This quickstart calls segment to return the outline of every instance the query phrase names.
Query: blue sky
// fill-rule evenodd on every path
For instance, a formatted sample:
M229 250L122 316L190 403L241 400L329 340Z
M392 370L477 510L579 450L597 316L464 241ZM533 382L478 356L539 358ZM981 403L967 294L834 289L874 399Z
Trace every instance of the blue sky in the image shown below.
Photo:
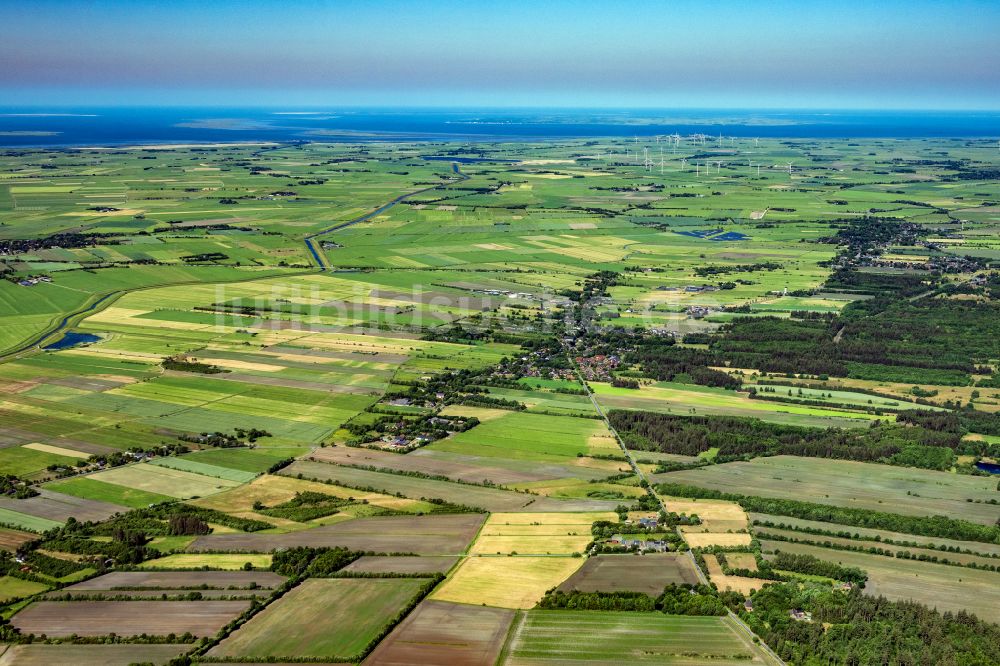
M1000 103L999 1L730 1L593 2L588 0L424 1L279 1L229 0L113 1L0 0L0 104L293 106L316 105L459 106L999 109Z

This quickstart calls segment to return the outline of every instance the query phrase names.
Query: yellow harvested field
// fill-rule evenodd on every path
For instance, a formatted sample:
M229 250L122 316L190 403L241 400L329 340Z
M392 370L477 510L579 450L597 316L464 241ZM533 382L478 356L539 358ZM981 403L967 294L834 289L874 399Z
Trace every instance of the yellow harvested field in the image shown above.
M737 546L749 546L751 541L751 536L747 533L714 533L710 532L694 533L689 533L685 532L683 535L689 546L693 548L703 548L713 546L720 546L724 547Z
M686 499L664 498L667 509L673 512L690 515L697 514L702 521L702 525L683 528L685 532L713 532L746 531L748 527L748 518L746 513L737 503L717 500L692 500Z
M137 322L129 321L134 318L148 313L148 310L140 310L111 306L102 311L88 317L88 323L106 323L110 324L135 323L145 326L153 325L150 321L144 320ZM223 330L227 327L214 327L210 325L164 319L155 321L156 328L165 328L181 330L205 330L214 329Z
M272 558L271 554L191 554L181 553L143 562L139 567L145 569L195 569L206 567L227 570L241 570L248 561L256 569L266 569L270 567Z
M630 467L628 463L623 461L607 460L586 456L582 456L571 459L566 463L572 466L577 466L600 470L606 470L610 474L620 472L629 471Z
M99 357L114 358L120 360L124 360L142 362L151 360L158 361L165 357L161 354L156 354L131 351L126 352L117 350L102 345L94 347L82 347L65 350L65 355ZM102 375L109 378L120 377L122 382L133 383L137 381L134 377L121 376L115 375Z
M602 432L598 434L593 435L588 438L588 447L591 453L598 453L598 454L610 452L619 453L620 449L616 439L607 430L602 427Z
M591 524L598 520L617 521L617 515L611 512L589 512L585 513L495 513L491 515L481 529L479 535L470 550L470 554L484 554L555 555L560 554L569 555L575 552L581 552L592 539Z
M704 555L707 572L711 580L717 585L720 590L732 590L747 595L759 589L772 581L762 579L725 575L719 562L716 556L712 554Z
M204 362L227 369L245 370L265 372L278 372L284 370L285 366L255 362L245 361L234 359L211 358Z
M90 454L71 449L50 445L39 443L31 443L26 445L22 448L26 448L48 453L69 457L73 457L83 459L88 458Z
M431 594L429 598L442 601L518 609L532 608L542 597L547 590L557 586L575 572L585 562L584 558L560 557L470 557L465 559L447 580Z
M755 572L758 568L756 559L753 553L734 552L725 554L726 559L731 569L746 569Z
M476 417L482 422L510 415L510 410L485 408L457 405L448 405L439 413L443 416L453 416Z

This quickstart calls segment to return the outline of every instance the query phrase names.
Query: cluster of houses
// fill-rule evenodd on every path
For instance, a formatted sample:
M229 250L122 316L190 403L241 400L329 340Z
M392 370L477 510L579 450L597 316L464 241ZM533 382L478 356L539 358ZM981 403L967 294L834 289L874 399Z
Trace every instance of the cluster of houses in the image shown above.
M38 276L27 277L20 279L17 283L18 285L26 287L31 287L43 282L48 283L52 283L52 278L47 275L42 275Z
M669 543L665 540L655 539L645 540L634 538L628 535L614 535L608 540L607 544L635 550L640 553L651 552L668 552L670 549ZM640 518L635 521L627 520L624 523L629 525L636 524L640 527L650 530L656 530L659 524L657 517L646 517Z
M636 550L641 553L650 552L669 552L669 543L664 540L645 540L630 538L628 536L616 535L608 539L608 544Z
M492 296L505 296L510 298L530 300L538 298L533 294L525 292L515 292L507 290L493 289L473 289L473 293L481 293Z
M688 307L686 310L687 315L691 318L696 319L701 319L707 316L713 312L711 308L703 306L694 305Z
M579 356L575 360L585 380L592 381L606 381L611 377L612 371L619 367L621 360L618 355L613 354L609 355Z
M382 437L380 441L384 444L386 448L398 450L401 449L407 449L431 442L432 441L429 437L421 436L414 437L411 441L404 436L387 434Z
M684 293L698 293L719 291L719 287L712 285L688 285L683 288ZM680 287L661 285L656 288L658 291L673 292L679 291Z

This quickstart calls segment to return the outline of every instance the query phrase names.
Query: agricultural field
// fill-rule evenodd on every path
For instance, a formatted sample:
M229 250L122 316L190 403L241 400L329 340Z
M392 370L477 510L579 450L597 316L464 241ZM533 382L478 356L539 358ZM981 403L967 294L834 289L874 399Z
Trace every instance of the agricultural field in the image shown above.
M549 499L533 494L412 476L315 462L308 458L296 462L281 471L283 475L302 475L305 479L321 481L330 480L333 484L359 488L372 488L382 493L393 495L397 494L413 499L434 499L469 506L487 511L564 511L568 512L612 510L617 502L596 500Z
M721 590L729 590L738 592L744 595L749 595L770 582L768 580L750 577L729 575L725 574L717 556L713 554L704 554L706 572L712 582Z
M122 590L152 588L177 589L187 586L209 589L243 589L252 587L256 588L271 589L278 587L286 578L268 571L144 571L111 572L71 586L72 590Z
M596 383L592 386L599 402L603 408L639 409L647 411L686 414L726 415L756 418L775 423L807 425L815 427L865 427L876 417L862 412L851 412L830 408L750 400L746 394L734 391L673 382L657 382L636 390L622 389Z
M449 515L372 517L359 519L282 534L211 534L197 538L188 549L191 553L218 551L256 553L264 553L291 547L346 547L365 552L410 552L422 555L453 555L463 553L477 533L485 518L482 514L454 514ZM235 560L242 556L234 555Z
M482 556L466 558L451 574L447 580L430 595L431 599L456 603L492 606L501 608L524 609L533 607L547 590L557 586L579 569L583 562L583 558L538 556Z
M272 563L270 554L246 553L209 554L189 553L178 553L145 561L139 566L144 569L185 570L194 570L206 568L235 571L244 568L247 563L256 568L267 568Z
M418 574L447 573L458 561L459 557L435 556L392 556L366 555L356 560L343 569L344 572L369 573Z
M37 537L33 533L6 528L0 528L0 550L4 550L10 552L15 552L19 547Z
M1000 544L966 541L928 536L923 536L855 526L851 526L758 513L750 513L749 517L754 524L754 533L759 529L781 529L782 524L790 530L803 531L802 538L822 541L828 537L809 533L817 531L849 534L855 538L886 542L907 542L922 547L946 551L950 553L966 551L1000 557ZM758 526L758 523L772 523L775 527Z
M61 663L83 666L129 666L140 661L154 664L158 666L164 665L189 649L189 645L177 644L36 644L7 645L0 654L0 663L4 666L48 666Z
M641 613L585 611L579 612L534 610L521 614L515 622L505 653L504 664L519 665L608 662L626 660L631 663L678 664L706 665L712 664L770 663L726 618L669 616L657 613Z
M424 582L420 579L315 579L304 582L247 623L211 651L213 657L249 656L254 657L316 658L323 657L339 661L360 653L388 622L417 594Z
M14 616L10 622L24 633L44 634L55 637L84 636L102 636L112 633L122 636L183 634L189 632L196 636L211 636L246 609L250 603L245 601L133 601L36 601Z
M71 516L79 520L103 520L121 511L122 507L102 501L78 497L48 490L43 488L38 495L25 499L0 498L0 516L6 516L0 522L19 524L26 529L40 531L65 521Z
M584 592L614 592L618 591L639 592L655 597L660 595L668 584L697 584L698 579L694 566L687 555L676 553L654 553L640 556L628 555L599 555L588 558L582 567L559 586L562 591L578 590Z
M602 421L561 416L551 416L522 413L510 413L499 418L486 421L474 430L459 434L444 441L430 445L429 450L488 457L509 458L542 462L567 463L578 456L618 453L617 445Z
M365 662L382 666L402 666L416 663L464 666L476 666L495 663L506 638L508 629L514 618L514 611L496 608L479 607L431 600L425 600L388 636Z
M92 476L74 478L50 483L45 487L58 492L77 497L105 502L129 508L139 508L175 499L169 495L151 492L135 487L131 487L101 480Z
M26 598L49 589L49 586L43 583L25 580L9 576L2 576L0 579L0 602L5 602L16 599Z
M443 451L424 447L404 456L377 450L333 446L315 450L309 457L319 461L351 466L370 466L391 470L445 476L452 480L475 483L491 482L502 486L568 478L597 479L607 476L606 470L597 468L599 461L588 459L582 462L591 463L595 467L587 467L582 464L543 464L533 461L470 455ZM627 465L622 464L623 470L627 472Z

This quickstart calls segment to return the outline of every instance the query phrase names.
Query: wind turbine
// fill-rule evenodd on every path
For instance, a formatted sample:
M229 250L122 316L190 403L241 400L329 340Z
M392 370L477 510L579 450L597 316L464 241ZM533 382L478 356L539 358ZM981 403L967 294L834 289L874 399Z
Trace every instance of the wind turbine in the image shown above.
M788 162L787 165L788 174L791 176L792 172L793 162Z

